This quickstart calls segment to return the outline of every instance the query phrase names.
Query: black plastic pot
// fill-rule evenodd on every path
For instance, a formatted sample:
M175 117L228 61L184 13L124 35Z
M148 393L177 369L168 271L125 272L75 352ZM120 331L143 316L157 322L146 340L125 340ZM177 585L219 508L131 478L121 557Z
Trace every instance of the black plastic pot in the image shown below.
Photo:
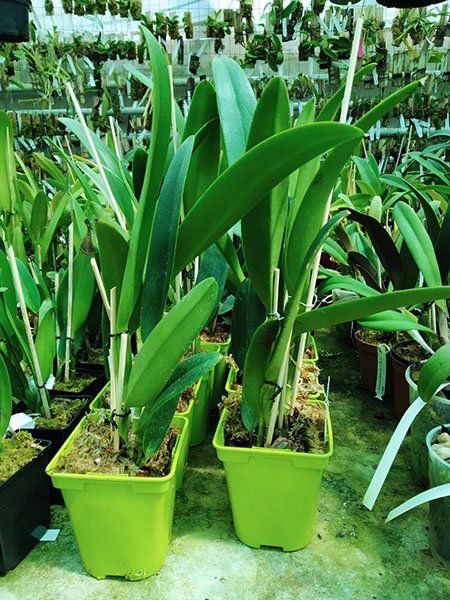
M60 396L65 397L77 397L89 395L95 397L107 383L107 378L100 364L101 369L94 368L90 365L77 365L76 372L78 374L88 374L96 377L96 379L90 383L84 388L76 392L64 391L55 389L49 390L50 397Z
M86 401L81 409L73 418L66 427L55 429L36 428L30 431L35 438L51 440L52 444L47 463L50 461L70 435L86 413L93 398L92 396L83 394L60 393L55 393L53 397L78 398L86 398ZM50 490L50 504L64 504L60 490L53 488L50 478L47 482Z
M2 13L2 17L0 25L0 40L10 42L24 42L29 41L29 10L31 6L30 0L0 0L0 6Z
M7 480L0 485L0 576L17 566L37 543L40 536L50 524L49 480L44 471L50 459L51 445L49 441L40 441L44 448L37 457L23 467Z

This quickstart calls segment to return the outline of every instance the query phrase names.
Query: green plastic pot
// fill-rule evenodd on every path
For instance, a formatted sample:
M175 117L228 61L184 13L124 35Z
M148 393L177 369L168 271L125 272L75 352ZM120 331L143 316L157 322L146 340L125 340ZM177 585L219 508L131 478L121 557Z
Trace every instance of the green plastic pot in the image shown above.
M204 374L197 384L196 396L191 418L192 424L191 423L190 447L196 446L204 442L208 434L209 412L209 397L211 393L212 371Z
M109 475L90 473L81 475L58 472L57 467L60 458L69 452L76 436L85 422L85 417L47 467L46 471L55 487L61 489L78 546L83 564L87 572L98 579L103 579L108 576L119 576L131 580L139 580L150 576L159 570L164 564L171 535L176 487L176 473L183 445L186 441L188 423L184 417L176 416L173 422L182 428L173 452L172 466L169 475L160 478L132 477L125 475Z
M251 547L257 548L264 546L280 547L285 551L297 550L307 545L312 539L319 497L322 474L333 452L333 439L329 414L327 420L329 444L329 451L322 455L316 454L296 453L286 450L253 447L249 448L226 447L224 443L224 424L227 413L226 408L221 416L213 441L219 460L223 461L229 493L236 535L242 542Z
M450 548L449 539L450 517L450 497L446 497L429 502L429 541L431 550L434 555L450 564ZM436 434L441 431L441 425L433 429L427 434L426 443L429 459L429 473L430 487L434 487L450 483L450 463L442 459L431 449L432 441ZM450 423L445 426L450 428Z
M212 388L209 400L209 405L211 409L214 409L221 400L222 394L223 395L228 373L228 364L223 357L222 360L213 367L213 375ZM218 352L225 356L229 354L231 342L231 336L229 336L228 340L225 342L217 344L200 341L200 347L206 352Z
M95 409L101 409L102 407L102 398L109 388L110 384L109 380L106 384L93 400L89 406L89 408L91 411Z

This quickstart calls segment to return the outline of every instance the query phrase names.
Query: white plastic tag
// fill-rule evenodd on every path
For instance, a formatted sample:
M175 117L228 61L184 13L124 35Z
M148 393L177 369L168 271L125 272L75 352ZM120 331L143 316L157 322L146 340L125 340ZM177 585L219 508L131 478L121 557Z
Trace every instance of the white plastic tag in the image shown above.
M53 374L51 374L48 379L45 385L45 386L48 390L52 390L54 386L55 382L55 378Z
M13 415L12 415L10 420L9 427L11 429L14 431L21 429L34 429L35 425L35 422L32 416L28 415L24 413L18 413Z
M391 348L385 344L377 345L377 373L375 391L375 397L383 402L383 398L385 391L386 384L387 364L386 357Z
M427 502L450 496L450 482L442 485L432 488L421 493L406 501L391 511L384 522L388 522L410 510Z

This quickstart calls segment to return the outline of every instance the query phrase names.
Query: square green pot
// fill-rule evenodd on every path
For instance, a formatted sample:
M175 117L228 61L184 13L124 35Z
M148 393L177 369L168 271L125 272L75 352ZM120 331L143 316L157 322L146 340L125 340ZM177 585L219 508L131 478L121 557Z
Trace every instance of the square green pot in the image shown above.
M290 450L253 447L249 448L240 448L224 446L224 427L227 411L223 410L213 441L219 460L223 461L229 493L235 531L238 538L248 546L256 548L263 546L279 547L286 551L298 550L310 542L313 534L323 472L333 452L333 439L330 419L328 414L328 433L329 451L324 455L292 452Z
M212 388L209 400L209 405L211 409L214 409L221 400L222 395L224 391L228 373L228 364L223 357L222 360L213 367L213 377ZM207 352L218 352L226 357L229 353L231 342L231 335L226 342L216 344L200 341L200 347Z
M190 447L196 446L204 442L208 434L209 414L210 410L209 403L209 399L211 391L213 376L213 370L211 370L204 374L197 384L196 396L191 418L192 424L191 426Z
M85 421L85 417L47 467L46 471L55 487L61 489L78 546L83 564L88 573L99 579L109 576L119 576L131 580L143 579L157 572L164 564L171 535L174 507L177 468L187 433L187 420L178 416L172 421L182 428L173 452L171 471L167 476L156 478L98 474L94 473L76 474L58 472L57 465L60 457L67 454Z

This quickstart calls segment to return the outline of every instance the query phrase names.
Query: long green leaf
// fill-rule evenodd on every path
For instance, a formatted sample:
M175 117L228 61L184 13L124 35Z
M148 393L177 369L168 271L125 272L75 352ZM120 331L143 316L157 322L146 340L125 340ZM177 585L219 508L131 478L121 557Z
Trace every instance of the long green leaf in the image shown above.
M180 227L174 270L174 275L178 272L253 208L254 208L266 193L306 161L339 143L351 140L352 147L362 134L359 130L351 126L334 123L321 123L298 127L275 135L254 147L221 174L197 202ZM209 227L203 227L206 222ZM265 168L260 170L263 163Z
M36 336L35 345L42 376L44 382L46 382L52 372L54 359L56 355L56 327L54 311L52 310L48 310L41 322Z
M420 371L418 383L418 393L420 397L424 402L428 402L436 393L440 385L444 383L450 376L450 344L446 344L438 349L425 363L422 367Z
M141 26L141 31L148 47L151 59L153 83L153 109L152 132L149 154L142 191L134 223L123 281L123 286L119 302L117 317L117 329L125 330L134 308L142 285L143 274L148 253L153 222L154 214L164 172L170 137L171 117L171 95L170 80L165 56L155 37L146 29Z
M317 329L330 327L334 325L360 319L384 311L434 301L441 299L450 298L450 286L411 289L391 292L334 304L330 306L303 313L296 318L294 333L299 334Z
M11 212L15 205L16 193L15 189L16 181L16 175L15 160L13 146L13 139L14 135L11 121L6 112L0 110L0 171L2 175L0 178L0 211Z
M137 356L130 375L125 402L126 407L134 406L138 407L153 404L170 378L187 347L201 331L215 304L217 295L217 285L213 278L202 282L196 286L174 306L167 316L158 323L147 338Z
M441 280L439 267L431 240L425 228L417 215L411 207L404 202L401 201L396 203L393 213L395 222L396 222L407 246L416 263L423 275L428 286L438 286L442 284Z
M141 310L141 329L144 341L151 331L161 319L163 315L171 279L180 215L180 210L186 178L194 142L194 137L190 136L182 144L172 160L163 184L159 200L157 205L144 282Z
M231 350L234 359L241 370L244 368L245 358L253 335L257 328L264 322L266 314L265 308L261 301L253 289L251 280L248 278L243 281L238 290L235 300L232 316L231 341Z
M279 184L249 212L242 220L242 239L245 262L254 288L269 313L272 306L274 269L278 267L288 208L288 196L289 180L286 178ZM285 82L280 78L273 78L265 87L255 110L248 138L247 149L251 148L273 135L286 130L290 128L290 104Z
M229 267L227 262L216 245L212 245L207 249L201 262L197 278L197 284L210 277L213 277L216 281L218 285L218 291L216 303L210 316L207 322L207 325L216 316L221 301L228 275Z
M436 333L431 329L418 323L417 319L408 316L400 312L388 310L358 320L358 322L362 327L386 331L409 331L413 330L424 331L432 335Z
M91 308L95 290L95 279L90 262L91 257L80 250L74 259L73 268L73 297L72 320L72 334L74 335L84 324ZM57 316L61 331L65 333L67 320L68 271L66 271L61 280L56 299L57 309Z
M256 104L256 99L247 77L236 61L229 57L223 56L214 58L212 66L215 85L217 92L217 102L227 158L229 166L242 156L245 152L249 130Z
M44 234L47 223L47 215L49 202L45 193L39 190L34 199L31 215L30 227L33 235L37 242L39 243Z

